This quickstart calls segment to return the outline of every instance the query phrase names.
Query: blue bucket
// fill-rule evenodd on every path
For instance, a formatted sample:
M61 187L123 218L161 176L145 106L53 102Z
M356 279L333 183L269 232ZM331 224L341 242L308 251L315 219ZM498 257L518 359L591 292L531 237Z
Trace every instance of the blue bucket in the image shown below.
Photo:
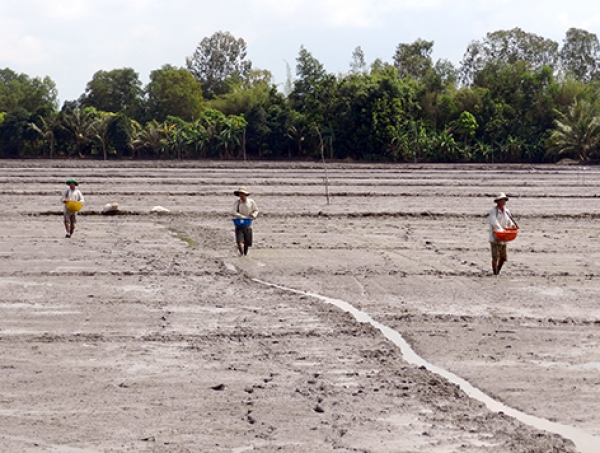
M251 218L234 218L236 219L232 219L235 226L239 228L243 228L248 227L252 224L253 219Z

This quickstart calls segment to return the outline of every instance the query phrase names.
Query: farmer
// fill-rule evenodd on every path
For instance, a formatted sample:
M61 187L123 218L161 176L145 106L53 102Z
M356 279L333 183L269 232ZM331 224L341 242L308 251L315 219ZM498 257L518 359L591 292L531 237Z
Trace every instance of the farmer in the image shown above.
M84 198L80 190L76 188L79 184L75 179L70 179L65 182L70 187L63 192L61 200L65 206L64 207L64 223L66 231L66 238L70 238L73 234L75 229L76 219L77 213L68 210L66 205L68 201L78 201L82 203L84 202Z
M248 218L255 219L258 214L258 209L254 200L248 197L250 194L243 185L238 190L234 191L234 195L240 197L234 204L233 213L236 218ZM247 255L248 251L248 248L252 246L253 237L251 224L246 227L236 227L235 232L236 241L240 255Z
M494 199L496 206L489 211L489 221L490 225L489 232L489 241L491 245L493 275L498 275L503 265L507 260L507 247L506 242L499 241L494 233L496 231L502 231L503 229L516 226L516 225L509 211L505 206L509 198L502 192Z

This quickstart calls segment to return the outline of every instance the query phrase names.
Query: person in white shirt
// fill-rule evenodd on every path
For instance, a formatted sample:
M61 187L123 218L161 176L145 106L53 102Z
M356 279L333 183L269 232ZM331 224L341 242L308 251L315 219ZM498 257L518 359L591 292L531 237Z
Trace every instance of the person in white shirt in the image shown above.
M503 229L516 226L509 211L505 206L509 198L502 192L494 199L496 206L490 210L488 215L490 227L489 228L489 241L491 245L492 261L492 269L494 275L498 275L503 265L507 260L507 247L506 242L499 241L493 231L502 231Z
M238 190L234 191L234 195L240 198L234 203L233 212L235 218L247 218L256 219L258 212L257 206L254 200L249 197L250 193L242 185ZM248 248L252 246L253 240L253 235L252 224L246 227L236 227L235 232L236 241L240 255L248 255Z
M84 202L84 198L82 194L78 188L77 190L78 182L74 179L70 179L65 183L70 187L63 192L61 200L64 205L64 223L66 231L66 238L70 238L73 234L75 229L77 212L73 212L68 210L66 205L68 201L78 201L82 203Z

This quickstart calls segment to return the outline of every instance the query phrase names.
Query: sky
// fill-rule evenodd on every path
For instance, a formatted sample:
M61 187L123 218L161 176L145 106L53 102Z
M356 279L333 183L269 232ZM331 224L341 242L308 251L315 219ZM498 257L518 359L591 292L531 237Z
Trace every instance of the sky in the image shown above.
M361 46L368 64L378 59L392 63L396 47L401 43L412 43L418 38L433 42L433 60L446 59L458 66L470 42L483 40L487 33L516 27L562 44L568 29L575 27L600 35L600 8L595 0L286 0L0 0L0 66L33 77L50 77L57 85L59 102L77 99L85 92L86 85L97 71L130 68L135 69L144 85L148 82L150 72L167 64L182 68L202 39L218 31L228 32L247 42L247 59L251 60L254 68L269 70L280 87L286 83L288 64L294 77L297 58L302 45L320 62L328 73L343 74L349 71L354 49Z

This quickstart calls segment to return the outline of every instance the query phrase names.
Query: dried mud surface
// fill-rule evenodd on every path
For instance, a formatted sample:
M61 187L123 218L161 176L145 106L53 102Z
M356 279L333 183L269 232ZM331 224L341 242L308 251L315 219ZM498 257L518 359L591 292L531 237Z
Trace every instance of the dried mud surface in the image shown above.
M418 452L571 453L577 451L572 442L490 410L445 379L404 361L401 351L370 326L317 299L256 283L256 279L347 301L376 320L399 331L423 358L464 378L494 398L525 413L578 428L600 438L600 168L533 166L452 166L327 164L330 202L326 203L323 166L309 163L1 161L0 172L0 452L94 453L99 452ZM519 238L509 245L509 260L499 278L491 276L485 216L499 190L510 194L509 206L521 228ZM235 199L232 190L247 185L261 212L255 224L255 245L246 258L237 256L229 213ZM59 195L68 177L79 178L86 201L74 238L64 239ZM115 216L102 216L102 206L116 201L124 212ZM167 216L150 213L157 204L171 210Z

